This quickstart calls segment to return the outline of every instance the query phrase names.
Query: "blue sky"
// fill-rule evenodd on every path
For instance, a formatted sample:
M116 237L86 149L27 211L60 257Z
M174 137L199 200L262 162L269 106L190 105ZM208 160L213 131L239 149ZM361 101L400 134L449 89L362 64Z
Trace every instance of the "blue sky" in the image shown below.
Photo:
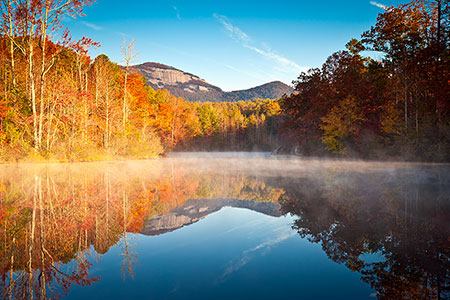
M392 0L375 1L365 0L335 1L330 0L314 1L294 0L260 1L162 0L157 1L117 0L97 0L96 4L85 9L86 16L73 20L64 20L75 39L85 35L100 43L101 47L90 52L93 57L101 53L108 55L113 62L122 63L120 47L123 39L135 39L135 48L138 55L135 64L151 61L163 63L197 75L209 82L227 91L248 88L278 79L290 85L302 70L320 66L331 53L343 49L348 40L357 37L375 23L378 13L383 12L383 5L397 5L406 1Z

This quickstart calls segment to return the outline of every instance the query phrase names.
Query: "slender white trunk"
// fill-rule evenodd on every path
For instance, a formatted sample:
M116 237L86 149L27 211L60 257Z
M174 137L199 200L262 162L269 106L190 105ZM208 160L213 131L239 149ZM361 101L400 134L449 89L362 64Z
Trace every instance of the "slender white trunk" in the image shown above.
M10 42L10 55L11 73L13 88L17 87L16 86L15 69L14 44L14 41L13 41L15 37L12 16L12 5L10 0L8 3L9 7L8 12L9 30Z
M124 84L124 90L123 107L123 130L125 133L125 129L127 117L127 96L126 98L127 92L127 83L128 69L128 65L127 65L125 73Z
M35 81L33 63L34 49L32 36L30 35L28 43L28 72L29 84L30 96L32 105L33 119L33 131L34 145L36 152L39 148L38 135L38 126L37 109L36 96L35 85Z
M44 96L46 77L46 56L47 34L48 12L48 8L46 7L43 9L45 10L42 16L41 23L41 52L42 50L41 59L40 77L39 98L40 103L39 116L39 123L38 144L39 148L42 148L43 123L44 115Z

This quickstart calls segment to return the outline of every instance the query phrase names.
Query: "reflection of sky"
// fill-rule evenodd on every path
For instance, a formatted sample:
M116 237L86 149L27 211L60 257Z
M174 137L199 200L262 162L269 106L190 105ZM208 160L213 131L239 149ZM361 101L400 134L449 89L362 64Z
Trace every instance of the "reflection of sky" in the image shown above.
M134 281L129 276L123 279L121 273L121 252L123 248L123 240L94 263L90 273L92 277L101 276L100 281L88 287L72 286L68 299L181 299L280 299L284 298L319 299L371 299L372 290L360 280L359 274L350 272L345 266L337 264L328 259L319 246L300 238L291 228L293 217L288 216L276 218L245 209L232 208L228 207L210 215L196 223L159 236L128 235L128 240L134 245L132 250L138 254Z

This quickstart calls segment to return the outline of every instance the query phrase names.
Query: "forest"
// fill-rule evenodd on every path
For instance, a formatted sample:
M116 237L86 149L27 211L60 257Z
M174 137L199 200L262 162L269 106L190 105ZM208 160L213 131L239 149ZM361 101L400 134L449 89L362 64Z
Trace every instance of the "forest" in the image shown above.
M122 43L123 66L113 62L105 55L100 55L94 59L88 56L89 49L101 45L86 36L75 42L62 22L67 17L82 17L84 7L94 4L92 0L42 0L38 1L16 0L0 1L1 13L0 62L0 161L41 161L83 161L125 158L153 158L173 150L250 151L272 151L279 148L281 153L292 153L313 156L354 157L372 159L388 159L442 161L450 161L450 6L448 1L415 1L395 7L389 7L379 15L375 25L362 34L359 39L351 39L344 50L332 54L322 66L300 74L294 82L295 92L280 99L211 103L189 102L166 91L152 89L141 75L131 72L130 63L135 55L133 43ZM375 60L373 53L381 54L381 59Z
M300 75L294 83L296 92L282 99L281 106L287 118L282 130L286 143L299 147L304 154L324 155L331 154L380 159L387 158L397 158L409 160L449 161L450 157L450 10L449 1L415 1L396 7L389 7L378 16L376 24L361 35L361 40L353 39L348 42L345 50L332 54L320 68L314 68ZM369 57L371 53L382 54L382 59L376 60Z

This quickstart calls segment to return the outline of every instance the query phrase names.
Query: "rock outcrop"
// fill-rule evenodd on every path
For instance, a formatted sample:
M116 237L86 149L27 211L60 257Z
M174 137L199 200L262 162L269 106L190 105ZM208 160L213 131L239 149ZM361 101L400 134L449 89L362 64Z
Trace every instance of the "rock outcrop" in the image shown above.
M250 89L230 92L224 92L218 87L210 84L198 76L188 73L167 65L151 62L142 64L131 67L131 71L142 74L146 79L149 85L156 90L161 89L167 89L175 96L184 98L189 101L195 101L199 102L210 101L214 102L227 101L251 100L256 98L265 99L275 99L279 98L284 94L289 94L294 91L291 87L279 81L272 82L256 87Z

